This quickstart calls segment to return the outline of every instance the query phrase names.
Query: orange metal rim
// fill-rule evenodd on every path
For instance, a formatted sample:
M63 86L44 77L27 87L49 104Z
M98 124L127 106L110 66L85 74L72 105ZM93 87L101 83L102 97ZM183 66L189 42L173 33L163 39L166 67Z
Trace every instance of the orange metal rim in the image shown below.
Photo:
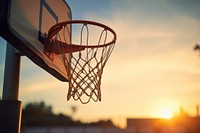
M76 44L70 44L73 45L79 46L83 48L83 47L85 48L89 48L104 47L112 44L116 42L117 37L115 31L109 27L103 24L97 22L85 20L73 20L71 21L67 21L56 24L50 28L48 34L48 38L46 39L51 39L54 35L58 33L63 27L68 25L69 24L80 24L89 25L87 24L91 25L98 26L106 30L110 31L113 35L113 39L109 42L108 43L95 45L96 44L92 45L82 45L80 46L80 45Z

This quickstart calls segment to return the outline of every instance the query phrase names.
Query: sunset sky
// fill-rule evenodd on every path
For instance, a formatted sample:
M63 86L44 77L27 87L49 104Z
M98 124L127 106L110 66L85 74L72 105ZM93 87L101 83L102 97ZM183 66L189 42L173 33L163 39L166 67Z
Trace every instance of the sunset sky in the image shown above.
M73 19L84 19L96 21L112 27L117 33L117 39L116 46L104 69L101 88L102 92L102 101L96 103L92 101L89 104L83 105L78 101L71 100L67 102L66 97L68 89L68 83L61 82L33 63L26 57L22 57L21 64L20 87L20 99L24 104L31 102L44 100L47 104L52 105L55 112L62 112L66 114L72 114L70 107L75 106L79 109L73 116L74 119L80 119L83 121L92 121L102 119L110 118L119 124L124 124L126 117L164 117L164 114L178 113L180 107L183 107L185 111L194 116L196 113L195 106L200 103L200 62L199 53L193 50L195 43L200 43L200 0L66 0L71 8ZM6 43L1 37L0 39L0 83L3 87L3 79ZM2 86L0 93L2 95Z

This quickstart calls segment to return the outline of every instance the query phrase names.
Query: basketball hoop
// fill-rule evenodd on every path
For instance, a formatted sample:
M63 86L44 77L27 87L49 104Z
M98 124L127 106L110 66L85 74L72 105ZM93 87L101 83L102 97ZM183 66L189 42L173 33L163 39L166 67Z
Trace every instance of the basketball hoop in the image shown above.
M99 23L91 21L81 20L75 20L69 21L59 23L55 25L49 29L48 35L45 41L45 48L44 53L53 61L52 54L56 54L60 55L63 60L63 63L66 69L69 83L69 87L67 97L68 101L72 96L74 100L80 100L82 104L88 103L91 99L96 102L101 100L101 81L103 69L113 50L115 45L116 39L116 33L109 27ZM77 39L71 38L71 32L73 33L73 37L75 37L79 34ZM72 43L71 40L75 41L73 40L78 40L77 43ZM66 56L67 53L70 56Z

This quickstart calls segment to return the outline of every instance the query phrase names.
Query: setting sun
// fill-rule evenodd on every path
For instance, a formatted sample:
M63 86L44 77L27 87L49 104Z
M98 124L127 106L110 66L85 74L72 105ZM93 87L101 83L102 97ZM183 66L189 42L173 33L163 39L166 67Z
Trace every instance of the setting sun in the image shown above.
M162 118L170 119L173 115L173 112L170 110L163 110L160 115L161 119Z
M151 110L152 114L152 117L154 117L168 119L172 118L175 114L176 113L179 106L179 103L173 100L166 100L165 99L155 102L155 104L152 111Z
M174 113L172 108L168 107L162 109L158 112L158 114L159 112L158 117L168 119L172 118Z

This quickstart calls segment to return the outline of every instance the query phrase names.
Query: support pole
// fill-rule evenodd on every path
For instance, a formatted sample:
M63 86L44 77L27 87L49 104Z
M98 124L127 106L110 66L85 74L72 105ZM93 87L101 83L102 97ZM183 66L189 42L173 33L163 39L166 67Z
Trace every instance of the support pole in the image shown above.
M4 81L3 90L2 101L0 101L0 133L20 133L21 125L22 103L20 102L22 101L18 101L19 95L19 87L20 67L20 58L21 60L20 54L11 44L7 43L6 57L4 75Z

